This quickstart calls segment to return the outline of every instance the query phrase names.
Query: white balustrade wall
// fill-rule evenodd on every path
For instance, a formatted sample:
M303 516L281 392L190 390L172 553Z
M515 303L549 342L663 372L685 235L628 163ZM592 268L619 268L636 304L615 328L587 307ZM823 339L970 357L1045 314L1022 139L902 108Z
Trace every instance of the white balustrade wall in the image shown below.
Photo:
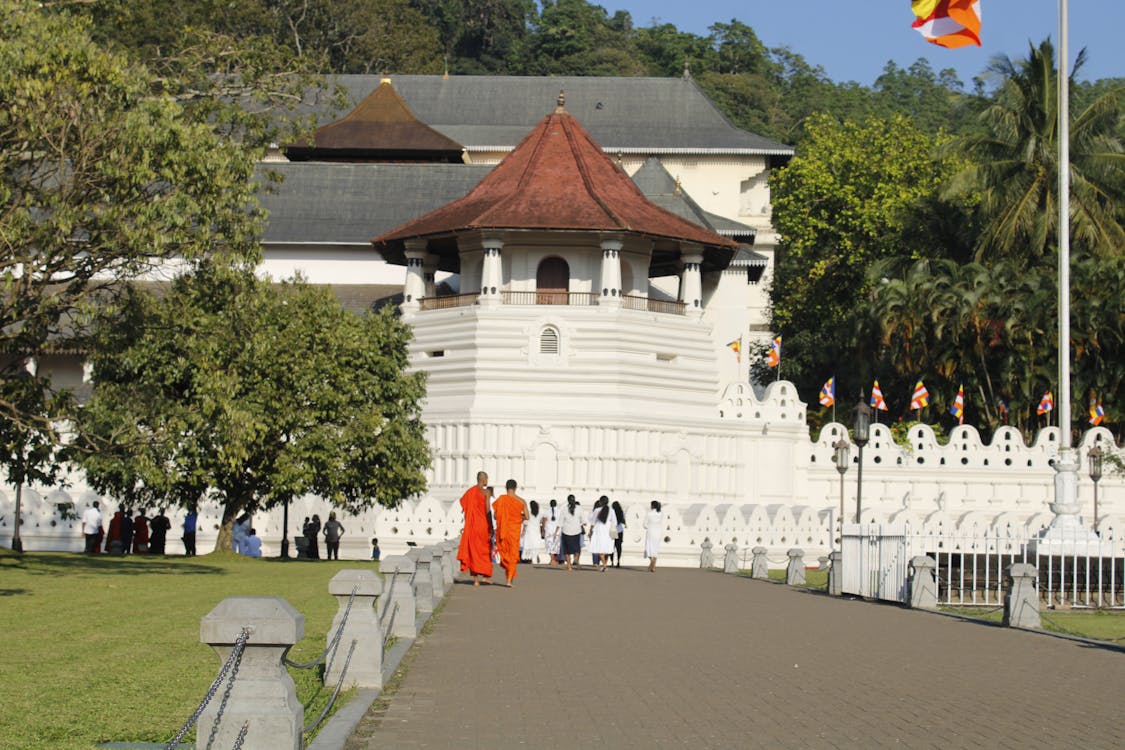
M474 465L491 455L519 457L508 468L527 472L527 499L537 499L545 511L548 500L574 491L587 509L603 491L626 507L625 564L640 564L643 550L643 519L652 498L664 504L665 528L661 564L697 566L701 543L708 538L717 550L733 541L746 561L753 546L765 546L775 567L783 566L786 549L803 547L808 566L832 547L839 511L841 479L833 462L833 444L848 433L844 425L830 422L812 440L802 428L805 409L790 382L771 383L760 400L747 385L730 385L724 393L715 438L664 435L661 441L635 427L621 426L619 435L604 435L605 428L568 427L563 451L543 449L543 430L440 427L449 444L435 446L435 495L406 500L395 509L372 509L356 517L337 512L346 531L341 544L342 558L370 559L372 537L379 538L383 555L403 552L410 543L422 545L458 536L463 519L454 491L458 474L466 487L478 468L491 469L498 485L506 478L499 467ZM1015 429L1003 427L986 443L972 426L955 427L944 446L925 424L910 429L908 447L894 443L888 426L875 424L863 457L863 522L907 523L926 534L991 534L1025 540L1049 524L1059 429L1044 429L1029 446ZM82 551L83 539L78 518L94 499L101 499L106 524L119 503L89 491L80 476L71 476L63 488L24 487L21 535L25 550ZM1099 487L1099 530L1117 539L1125 538L1125 476L1108 461ZM580 486L543 489L544 477L579 480L578 462L592 462L580 430L592 430L589 450L620 464L609 471L633 486L617 488L586 480ZM1078 494L1087 524L1093 519L1093 485L1085 472L1085 455L1096 444L1122 457L1110 431L1101 427L1086 431L1077 447L1082 459ZM279 507L253 518L266 556L279 554L283 513ZM290 503L289 534L292 539L306 516L318 514L323 524L332 508L322 499L309 496ZM196 544L201 554L212 550L221 516L217 504L202 503ZM9 545L13 531L14 487L0 485L0 544ZM850 466L843 478L845 514L850 522L855 511L857 450L852 445ZM169 509L168 553L181 554L182 509ZM471 432L503 435L512 445L467 448ZM731 450L742 456L732 487L718 486L731 483ZM656 446L652 457L642 456L644 446ZM711 447L719 450L721 459L705 455ZM455 460L451 454L472 455L472 460Z

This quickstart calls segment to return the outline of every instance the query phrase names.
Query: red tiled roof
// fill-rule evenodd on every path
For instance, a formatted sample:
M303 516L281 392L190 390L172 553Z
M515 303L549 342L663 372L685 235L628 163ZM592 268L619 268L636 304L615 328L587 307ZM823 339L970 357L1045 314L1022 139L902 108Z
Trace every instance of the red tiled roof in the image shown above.
M627 175L617 167L576 120L560 108L548 116L466 196L372 240L377 250L397 257L402 241L411 238L448 236L471 230L502 230L523 229L621 232L659 239L696 243L728 257L739 247L736 243L650 203Z

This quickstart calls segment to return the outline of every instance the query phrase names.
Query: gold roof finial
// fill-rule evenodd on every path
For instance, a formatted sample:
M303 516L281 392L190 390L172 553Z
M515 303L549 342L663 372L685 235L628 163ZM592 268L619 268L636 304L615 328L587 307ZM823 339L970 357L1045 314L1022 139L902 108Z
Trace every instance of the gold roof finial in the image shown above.
M559 94L556 101L556 113L560 113L565 111L565 90L560 90Z
M682 194L682 187L681 180L679 176L677 176L675 182L674 194L678 196Z
M392 82L390 77L385 75L381 78L380 84L389 84Z

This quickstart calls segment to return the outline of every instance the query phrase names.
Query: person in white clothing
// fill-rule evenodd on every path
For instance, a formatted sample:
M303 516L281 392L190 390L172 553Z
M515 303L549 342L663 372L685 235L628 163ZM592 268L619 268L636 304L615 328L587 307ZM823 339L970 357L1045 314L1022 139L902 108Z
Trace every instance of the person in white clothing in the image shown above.
M102 530L102 515L100 511L99 501L95 500L90 507L83 514L82 521L83 531L85 539L85 554L96 554L98 551L98 538Z
M544 513L541 520L543 541L548 555L550 565L557 565L560 561L560 549L561 545L560 530L560 520L557 507L557 500L551 499L549 506L549 510Z
M538 563L538 558L544 548L542 534L542 527L540 513L540 507L537 501L531 500L529 504L530 509L528 518L524 520L521 535L521 558L534 563Z
M560 526L562 551L565 557L566 566L568 571L578 566L578 560L581 550L581 541L584 536L585 530L581 515L581 507L573 494L568 496L567 505L562 512Z
M651 504L651 508L645 519L645 555L649 560L649 572L654 572L661 542L663 535L663 521L660 502L654 500Z
M616 520L610 509L608 497L603 495L598 500L591 515L591 528L589 534L589 547L593 556L594 564L599 566L599 570L605 572L610 557L615 551L613 535L616 530Z
M250 528L247 535L243 538L241 546L241 554L251 557L258 558L262 557L261 540L256 534L256 529Z

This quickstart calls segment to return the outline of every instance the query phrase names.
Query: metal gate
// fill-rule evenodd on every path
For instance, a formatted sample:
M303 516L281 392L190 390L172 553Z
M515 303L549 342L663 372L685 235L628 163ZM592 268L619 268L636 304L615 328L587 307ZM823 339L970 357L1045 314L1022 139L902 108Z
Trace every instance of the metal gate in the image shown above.
M844 524L841 543L842 561L842 592L867 598L901 602L907 602L908 567L910 559L908 539L904 528L870 524Z

